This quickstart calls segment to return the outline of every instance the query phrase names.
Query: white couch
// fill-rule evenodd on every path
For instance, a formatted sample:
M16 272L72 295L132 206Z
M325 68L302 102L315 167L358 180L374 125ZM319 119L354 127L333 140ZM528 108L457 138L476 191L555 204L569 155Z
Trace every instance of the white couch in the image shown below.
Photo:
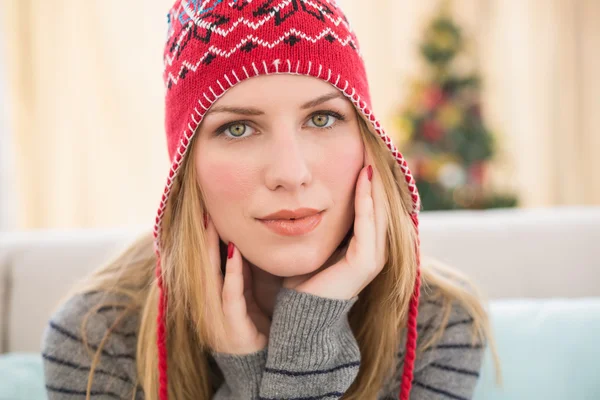
M511 298L600 297L600 207L567 208L445 212L423 212L421 219L421 236L423 253L438 258L470 275L492 299ZM48 318L69 287L81 277L115 254L143 231L142 227L127 229L105 230L39 231L0 234L0 352L39 351L41 335Z

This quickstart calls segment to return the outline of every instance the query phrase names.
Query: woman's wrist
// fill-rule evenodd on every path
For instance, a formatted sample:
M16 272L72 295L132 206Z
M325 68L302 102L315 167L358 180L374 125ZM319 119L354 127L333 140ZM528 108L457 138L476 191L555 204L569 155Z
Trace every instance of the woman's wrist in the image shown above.
M327 365L334 357L352 361L360 360L360 350L348 322L348 313L358 298L357 296L349 300L331 299L297 291L293 289L282 288L278 294L273 317L269 339L269 348L267 366L282 366L288 364L292 367L300 370L317 365Z
M258 395L261 380L266 363L267 355L267 347L254 353L241 355L216 352L211 353L222 372L230 391L234 394L243 398L253 398Z

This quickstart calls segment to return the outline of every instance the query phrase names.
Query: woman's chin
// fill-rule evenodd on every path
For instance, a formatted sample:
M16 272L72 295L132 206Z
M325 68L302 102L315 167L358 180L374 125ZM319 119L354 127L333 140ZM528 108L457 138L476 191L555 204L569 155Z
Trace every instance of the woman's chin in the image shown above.
M273 275L280 277L288 277L308 274L319 269L327 259L327 257L316 257L315 255L299 254L283 254L275 257L269 257L269 259L257 264L263 270Z

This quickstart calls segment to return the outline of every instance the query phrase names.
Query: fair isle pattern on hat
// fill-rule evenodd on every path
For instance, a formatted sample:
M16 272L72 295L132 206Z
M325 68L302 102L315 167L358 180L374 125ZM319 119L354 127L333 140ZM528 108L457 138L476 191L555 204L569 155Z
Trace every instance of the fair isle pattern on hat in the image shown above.
M418 215L420 208L420 200L415 182L406 162L371 111L371 102L366 74L357 39L341 9L331 0L177 0L168 14L168 30L164 56L164 80L166 88L165 126L171 166L154 225L155 251L158 258L156 273L160 294L157 324L157 344L159 352L160 400L167 400L167 363L166 330L164 317L168 294L163 289L160 256L161 223L173 182L178 173L193 136L208 109L229 89L239 83L254 76L274 74L290 74L310 76L326 81L342 92L372 125L374 130L384 142L398 163L412 196L413 206L411 216L417 232L417 260L419 260L418 231ZM408 399L412 380L417 335L416 324L421 273L417 267L417 277L410 305L407 327L406 355L400 394L400 399Z

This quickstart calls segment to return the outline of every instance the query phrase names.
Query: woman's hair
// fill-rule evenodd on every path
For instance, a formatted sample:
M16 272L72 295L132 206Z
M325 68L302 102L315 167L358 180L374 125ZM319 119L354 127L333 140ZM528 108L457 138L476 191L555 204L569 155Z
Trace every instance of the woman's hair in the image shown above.
M192 145L175 180L164 214L161 235L161 261L165 291L169 293L166 318L170 397L177 399L211 399L215 389L211 383L215 378L209 365L209 352L224 336L223 321L215 279L210 267L203 223L204 204L202 190L197 183ZM402 172L385 144L357 111L357 117L364 144L371 151L375 165L382 178L389 225L387 240L389 258L381 273L365 288L349 314L349 322L361 350L361 363L358 376L342 399L375 399L384 382L396 371L396 359L405 329L410 300L415 284L417 269L416 249L417 233L411 217L412 199ZM136 355L138 383L144 390L146 400L158 399L158 358L156 342L156 329L158 306L158 289L155 274L156 257L153 248L153 236L149 233L139 239L115 259L89 276L74 292L100 291L122 294L127 299L123 313L108 330L93 356L88 379L87 399L89 399L94 375L104 343L121 320L134 313L139 313L139 329ZM440 327L429 340L419 345L417 355L435 344L442 336L453 305L462 306L473 318L473 343L487 343L491 347L499 375L498 363L488 318L479 294L466 277L438 262L423 259L421 263L422 293L435 296L442 307ZM81 328L85 337L87 317ZM96 312L94 307L87 316Z

